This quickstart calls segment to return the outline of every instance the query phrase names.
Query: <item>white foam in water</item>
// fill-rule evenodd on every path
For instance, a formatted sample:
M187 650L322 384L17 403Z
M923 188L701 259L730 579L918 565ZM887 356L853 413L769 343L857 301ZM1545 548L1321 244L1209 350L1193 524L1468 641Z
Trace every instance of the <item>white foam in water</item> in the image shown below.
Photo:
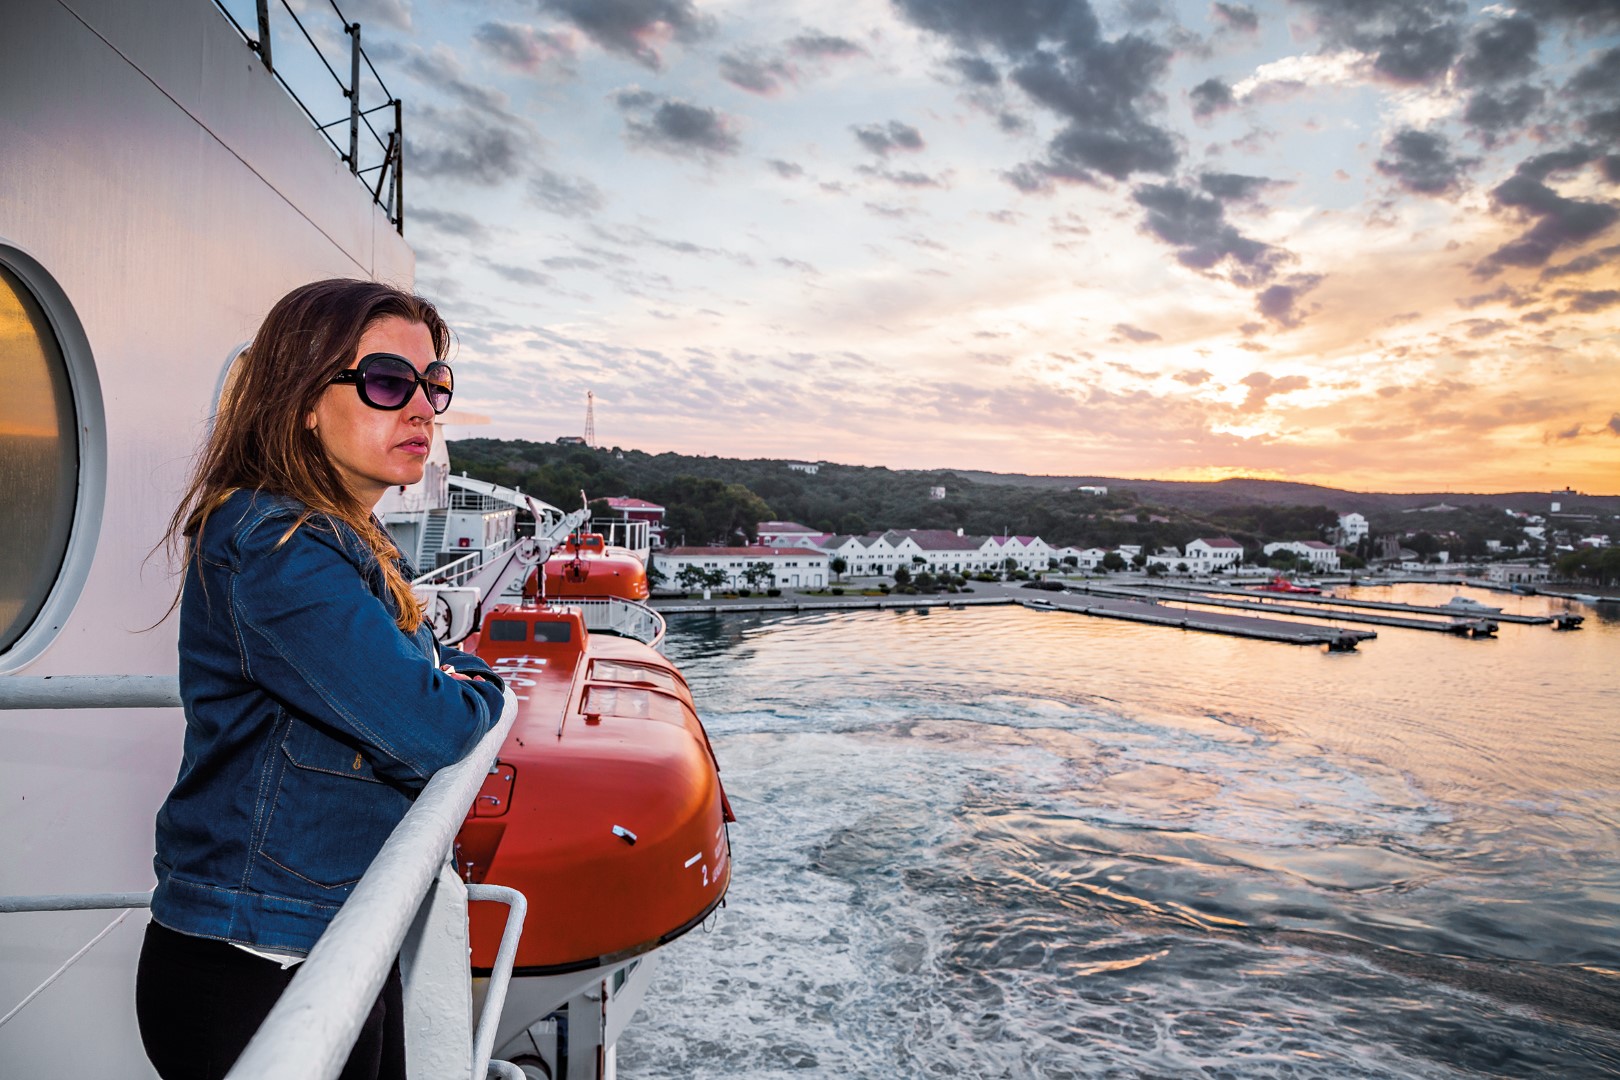
M1615 885L1620 867L1612 829L1589 827L1591 795L1511 791L1525 805L1557 804L1571 842L1550 851L1536 815L1496 808L1495 787L1514 782L1508 769L1483 791L1457 790L1452 762L1334 752L1335 718L1265 698L1266 677L1227 686L1220 709L1208 708L1196 650L1165 660L1115 642L1093 622L973 611L920 626L893 618L712 621L688 639L674 621L670 651L692 682L737 812L732 893L713 930L676 942L618 1056L621 1077L1202 1076L1380 1077L1603 1076L1620 1074L1616 979L1568 966L1569 961L1620 971ZM1304 665L1328 657L1264 643L1239 643L1250 660ZM1358 748L1403 738L1394 714L1363 716ZM1439 708L1412 721L1437 732L1446 722ZM1131 679L1142 680L1143 705L1130 701ZM1355 708L1341 687L1331 708Z

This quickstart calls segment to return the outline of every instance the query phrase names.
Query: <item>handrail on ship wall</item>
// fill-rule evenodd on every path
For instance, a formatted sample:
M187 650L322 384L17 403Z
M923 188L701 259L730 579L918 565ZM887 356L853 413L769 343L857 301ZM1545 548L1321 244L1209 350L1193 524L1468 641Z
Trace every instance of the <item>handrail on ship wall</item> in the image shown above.
M390 93L380 74L361 45L361 23L348 21L334 0L326 0L350 38L348 83L338 74L288 0L278 1L349 103L347 115L323 124L286 79L274 62L270 21L270 0L255 0L258 29L257 38L248 32L227 7L226 0L213 0L219 10L328 142L358 179L376 171L375 187L364 180L375 204L382 208L400 235L404 234L402 101ZM360 65L363 60L386 100L365 110L360 107ZM380 164L360 168L360 130L363 125L382 152ZM372 123L371 114L390 109L393 125L385 140ZM346 122L348 126L348 150L331 136L329 129Z
M449 865L450 846L516 717L516 697L507 688L500 719L464 759L435 773L402 819L228 1075L236 1080L330 1080L339 1074L396 956L401 960L409 1039L409 1071L412 1078L494 1075L522 1080L515 1065L489 1060L527 905L522 893L501 887L465 885ZM10 676L0 680L0 709L179 707L178 679L173 676ZM466 900L506 902L511 908L476 1031L472 1029ZM150 893L0 897L0 912L148 908ZM95 944L99 936L5 1016L12 1018Z

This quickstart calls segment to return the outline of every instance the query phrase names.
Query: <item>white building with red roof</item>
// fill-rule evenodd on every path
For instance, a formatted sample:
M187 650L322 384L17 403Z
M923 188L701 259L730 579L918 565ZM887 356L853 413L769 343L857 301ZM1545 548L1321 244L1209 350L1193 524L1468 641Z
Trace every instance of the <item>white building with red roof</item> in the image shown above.
M1193 573L1212 573L1236 566L1243 560L1243 549L1240 543L1228 537L1200 538L1191 541L1186 547L1184 560Z
M793 546L805 546L826 535L823 531L791 521L763 521L758 523L756 532L758 543L762 545Z
M760 563L768 565L770 580L760 580L756 587L823 588L829 583L829 556L825 551L799 546L750 545L726 547L677 547L654 552L653 564L670 584L678 583L682 571L692 567L702 571L719 571L724 577L724 585L730 587L747 587L746 570Z
M603 500L610 510L610 520L646 522L648 531L650 546L659 549L664 543L664 520L666 508L658 504L634 497L612 497Z

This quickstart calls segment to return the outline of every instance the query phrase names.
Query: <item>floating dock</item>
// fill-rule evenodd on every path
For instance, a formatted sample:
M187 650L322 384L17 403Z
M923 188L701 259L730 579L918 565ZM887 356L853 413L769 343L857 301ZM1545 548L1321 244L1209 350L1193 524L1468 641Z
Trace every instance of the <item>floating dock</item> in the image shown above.
M1303 645L1326 645L1331 651L1349 651L1362 641L1376 638L1376 632L1206 611L1163 607L1152 597L1103 596L1092 593L1041 591L1019 599L1025 606L1038 610L1061 611L1247 638Z
M1436 615L1450 618L1491 620L1499 622L1532 625L1547 625L1554 621L1552 616L1483 612L1470 612L1443 606L1428 606L1297 593L1270 593L1258 588L1227 587L1210 585L1185 585L1178 583L1159 583L1145 590L1155 594L1178 593L1247 597L1251 600L1264 601L1270 606L1277 601L1289 604L1326 605L1344 608L1391 611L1417 615Z
M1161 601L1276 613L1311 619L1321 619L1445 633L1473 638L1484 638L1494 635L1497 628L1494 615L1485 615L1469 618L1454 615L1450 621L1408 618L1394 615L1377 615L1364 612L1340 610L1328 607L1301 607L1293 605L1294 595L1288 594L1286 600L1265 601L1208 595L1198 592L1164 593L1143 589L1118 589L1105 586L1102 591L1114 595L1142 597L1150 602ZM1308 600L1320 600L1314 597L1299 597Z

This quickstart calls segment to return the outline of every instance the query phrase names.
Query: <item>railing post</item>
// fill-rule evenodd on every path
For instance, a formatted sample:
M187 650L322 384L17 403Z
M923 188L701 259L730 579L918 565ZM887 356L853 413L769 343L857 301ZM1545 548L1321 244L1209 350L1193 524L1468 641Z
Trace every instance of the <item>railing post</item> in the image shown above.
M403 192L403 137L401 101L397 98L393 100L395 131L397 135L394 175L394 199L396 231L403 236L404 215Z
M267 70L273 73L272 51L268 0L257 0L257 13L259 33L258 49L263 63Z
M352 174L358 174L358 138L360 119L360 101L359 88L361 53L361 26L357 21L346 28L351 37L351 80L348 93L350 99L349 144L349 153L348 158Z

